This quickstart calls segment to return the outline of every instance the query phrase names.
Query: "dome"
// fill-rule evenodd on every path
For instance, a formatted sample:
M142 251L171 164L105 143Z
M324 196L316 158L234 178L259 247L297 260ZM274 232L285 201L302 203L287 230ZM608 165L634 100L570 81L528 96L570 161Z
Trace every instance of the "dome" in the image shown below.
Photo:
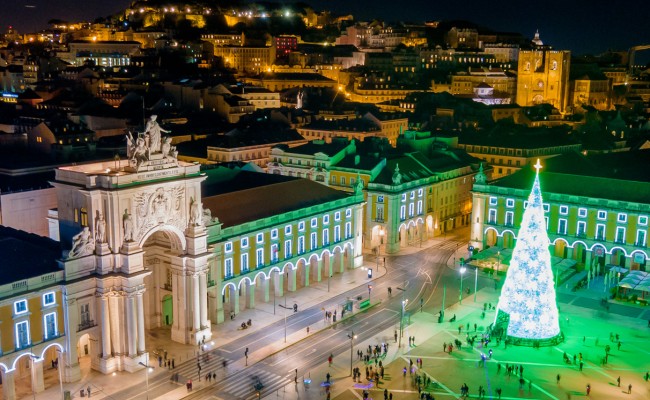
M532 43L538 46L542 46L543 44L543 43L539 36L539 32L537 29L536 32L532 41Z

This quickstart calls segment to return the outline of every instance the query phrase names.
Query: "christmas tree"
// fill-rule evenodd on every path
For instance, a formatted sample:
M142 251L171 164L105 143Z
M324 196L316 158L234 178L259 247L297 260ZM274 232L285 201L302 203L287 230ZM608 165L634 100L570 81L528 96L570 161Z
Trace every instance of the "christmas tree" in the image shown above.
M496 333L505 328L507 337L512 344L533 346L557 344L563 340L559 325L559 319L551 263L551 259L542 198L539 180L539 171L541 167L539 160L535 166L537 171L531 192L528 199L528 204L524 212L516 243L499 300L497 311Z

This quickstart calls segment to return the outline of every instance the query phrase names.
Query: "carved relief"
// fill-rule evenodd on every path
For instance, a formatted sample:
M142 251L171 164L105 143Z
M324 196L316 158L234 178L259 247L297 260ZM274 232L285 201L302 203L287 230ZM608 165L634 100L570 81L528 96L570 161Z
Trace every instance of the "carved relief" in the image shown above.
M95 245L94 240L90 231L88 227L84 227L83 230L72 238L72 248L68 255L68 259L76 258L93 254Z
M181 230L185 228L187 219L183 207L185 195L185 190L183 186L177 186L169 189L159 188L152 192L147 192L139 193L133 198L134 206L134 226L132 240L138 241L151 229L156 226L165 224L174 226Z

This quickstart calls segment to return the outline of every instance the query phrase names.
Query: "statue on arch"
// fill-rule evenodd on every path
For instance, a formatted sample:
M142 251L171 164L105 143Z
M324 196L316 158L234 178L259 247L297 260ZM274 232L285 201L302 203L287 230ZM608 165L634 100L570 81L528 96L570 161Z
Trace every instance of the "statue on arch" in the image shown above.
M69 253L68 258L74 258L88 255L93 253L95 244L90 231L86 225L82 231L75 235L72 239L72 248Z
M130 214L126 208L123 217L124 240L124 242L133 242L133 222L131 214Z
M96 243L101 244L106 242L106 222L102 214L98 209L96 213L95 228L95 239Z
M190 198L191 205L190 203L190 207L189 226L201 226L203 223L203 210L201 202L198 198L196 199Z
M145 130L144 134L145 138L148 138L148 147L150 154L157 153L161 152L161 147L162 141L161 132L167 133L171 132L160 127L157 121L157 115L151 115L145 126Z

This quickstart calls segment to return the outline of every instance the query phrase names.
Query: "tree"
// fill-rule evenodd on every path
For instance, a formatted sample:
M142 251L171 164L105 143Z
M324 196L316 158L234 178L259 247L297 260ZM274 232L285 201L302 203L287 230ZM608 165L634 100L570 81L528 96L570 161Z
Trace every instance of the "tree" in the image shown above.
M546 229L545 216L539 178L539 159L535 167L537 171L531 192L528 199L528 204L524 212L517 240L497 307L497 328L505 328L507 336L514 344L532 346L557 344L564 339L559 326L559 318L549 248L549 240Z

